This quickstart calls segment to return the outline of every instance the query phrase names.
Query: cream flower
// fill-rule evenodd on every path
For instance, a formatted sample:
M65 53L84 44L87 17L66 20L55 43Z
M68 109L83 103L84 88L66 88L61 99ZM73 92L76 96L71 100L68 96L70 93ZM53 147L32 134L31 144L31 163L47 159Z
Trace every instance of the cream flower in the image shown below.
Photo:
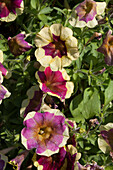
M71 35L73 34L73 33L71 29L67 27L65 27L60 24L54 24L49 27L45 27L36 35L35 42L36 47L38 47L35 52L35 54L37 61L39 61L42 66L46 67L50 66L52 70L57 71L57 70L70 65L72 61L72 60L76 60L79 56L77 44L77 39Z

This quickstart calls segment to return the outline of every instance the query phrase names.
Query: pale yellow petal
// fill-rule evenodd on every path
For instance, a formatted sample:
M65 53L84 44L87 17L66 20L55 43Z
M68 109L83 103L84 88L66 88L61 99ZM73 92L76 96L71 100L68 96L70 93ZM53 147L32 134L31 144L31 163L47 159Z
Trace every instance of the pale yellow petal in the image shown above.
M51 42L49 41L43 37L39 34L37 34L35 40L34 40L36 47L42 47L47 45Z
M61 35L62 25L60 24L54 24L50 26L50 27L51 34L53 34L57 36L60 36Z
M73 82L67 82L66 84L67 92L65 98L70 98L72 93L73 93L74 87L74 86Z
M3 60L3 53L1 49L0 51L0 61L2 64Z
M63 25L61 31L60 39L64 41L69 37L71 37L73 33L71 29L67 27L63 27Z
M103 138L102 136L99 136L98 141L98 145L100 149L101 149L103 153L106 153L110 151L112 149L110 147Z
M106 6L106 2L96 2L97 6L96 8L97 10L97 15L100 15L104 13Z
M64 79L66 80L70 80L70 77L67 73L65 69L63 69L59 71L61 72Z

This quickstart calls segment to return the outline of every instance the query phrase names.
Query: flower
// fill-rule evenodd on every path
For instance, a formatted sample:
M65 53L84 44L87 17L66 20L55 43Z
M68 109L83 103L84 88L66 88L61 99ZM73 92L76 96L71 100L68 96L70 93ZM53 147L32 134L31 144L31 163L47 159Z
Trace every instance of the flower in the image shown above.
M21 133L22 143L26 148L28 150L35 148L36 148L36 153L40 155L46 156L50 156L54 154L59 152L59 148L63 147L66 143L69 137L69 131L67 126L65 123L65 119L63 114L57 109L51 109L43 113L35 112L29 112L25 118L24 121L24 125L27 127L23 128L23 129Z
M76 60L79 56L79 54L77 44L77 39L71 35L73 34L73 33L71 29L67 27L65 27L60 24L54 24L49 27L45 27L36 35L35 42L36 47L38 47L35 52L35 54L37 61L39 61L42 66L46 67L50 66L52 70L56 71L57 70L70 65L72 61L72 60Z
M0 170L5 170L6 164L8 161L8 160L7 156L4 155L0 153Z
M99 147L102 151L103 153L107 153L113 150L113 123L109 123L105 125L101 125L99 131L100 129L100 134L98 139L98 143Z
M9 21L14 21L16 19L17 15L20 15L23 11L24 7L23 0L1 0L0 5L0 20L2 21L11 22Z
M102 15L104 12L106 7L106 3L104 2L96 2L92 0L85 0L77 6L72 12L71 19L70 17L69 22L72 26L81 28L86 26L90 28L92 28L96 26L97 24L98 26L98 23L96 19L97 14L98 15Z
M18 56L22 54L22 53L27 51L31 49L32 48L32 44L31 46L28 42L27 43L24 39L26 36L24 32L21 33L12 38L10 37L8 38L8 42L9 48L11 52L13 55Z
M110 29L107 33L107 34L104 40L103 41L102 45L97 49L97 51L103 53L105 56L105 63L110 66L112 66L113 64L113 36L112 34L111 36L112 32Z
M42 101L43 93L39 88L37 84L36 86L32 86L27 92L27 96L29 97L22 102L22 107L20 111L21 117L22 115L22 118L24 113L24 118L27 114L28 113L32 111L38 111L40 109Z
M23 162L27 156L29 152L29 151L26 150L22 152L17 156L9 162L12 166L13 165L14 168L16 165L17 170L20 170L21 166Z
M1 104L3 99L8 98L11 94L1 83L3 82L3 78L1 70L0 72L0 104Z
M73 92L74 86L72 82L69 82L67 81L71 79L70 78L67 74L65 70L66 69L64 69L57 71L52 71L50 67L44 68L41 67L40 70L43 69L41 70L46 69L43 71L37 71L36 74L36 78L37 78L40 85L41 90L53 96L56 96L62 100L66 98L69 98Z
M49 169L54 170L63 169L68 170L68 169L72 170L74 169L74 165L76 161L80 158L81 154L80 156L79 153L78 154L76 148L71 145L66 146L68 147L63 147L59 149L59 152L55 154L48 157L44 156L37 155L36 152L34 155L32 159L34 163L34 167L35 165L38 169L45 170L51 170Z

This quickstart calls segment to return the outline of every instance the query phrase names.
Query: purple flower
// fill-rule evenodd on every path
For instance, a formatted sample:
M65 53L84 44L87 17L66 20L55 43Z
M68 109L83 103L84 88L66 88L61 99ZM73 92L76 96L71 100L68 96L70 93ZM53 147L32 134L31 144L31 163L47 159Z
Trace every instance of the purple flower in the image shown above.
M38 168L42 167L42 170L56 170L60 169L63 165L65 160L66 152L65 148L63 147L61 148L60 148L58 153L55 154L48 157L46 156L42 156L35 154L34 155L32 159L34 163L34 167L35 166Z
M111 36L112 32L110 29L107 33L107 34L104 40L103 41L102 45L97 49L97 51L103 53L105 56L105 63L110 66L112 66L113 64L113 36L112 34Z
M0 20L2 21L6 21L7 22L12 21L16 19L17 15L21 14L23 11L23 7L24 9L23 4L23 0L1 0L0 5Z
M74 86L72 82L70 82L66 81L70 79L70 78L67 74L65 70L64 69L57 71L52 71L50 67L46 67L48 68L43 68L45 69L44 71L40 71L36 72L36 78L37 78L40 85L41 90L51 95L59 97L62 100L66 98L69 98L71 95L73 91Z
M56 71L57 70L62 69L62 67L68 66L71 64L72 60L76 60L79 56L79 54L77 44L77 39L71 35L73 34L73 33L71 29L60 24L54 24L49 27L45 27L36 35L35 42L36 47L38 47L36 51L35 50L35 54L37 61L39 61L42 66L46 67L50 66L52 70Z
M54 154L59 152L59 148L63 147L66 143L69 137L69 133L67 125L65 123L65 119L63 115L59 110L55 109L51 109L43 113L36 112L32 112L28 113L24 120L24 124L26 127L22 130L21 134L22 138L22 143L26 148L28 150L32 150L30 149L36 148L36 153L40 155L46 156L50 156Z
M12 38L10 37L8 38L8 42L9 48L11 52L13 55L18 56L22 54L22 53L27 51L31 49L32 47L32 45L31 45L23 39L26 37L25 33L21 33Z
M29 97L22 102L22 107L20 111L20 114L23 116L24 113L24 118L27 114L28 113L32 111L38 111L40 109L42 101L43 93L39 88L37 85L36 86L32 86L27 92L27 96Z
M77 6L73 11L70 19L69 20L70 24L75 27L81 27L79 28L87 26L91 28L95 27L98 23L96 19L96 16L99 15L103 14L106 6L106 3L104 2L96 2L92 0L85 0Z
M44 156L42 156L34 154L34 155L32 159L34 163L34 167L35 166L40 169L41 168L43 170L58 170L63 169L68 170L68 169L70 170L74 170L74 166L76 161L80 158L81 154L77 153L77 152L76 148L71 145L68 145L68 146L60 148L58 153L55 154L48 157Z
M1 84L3 82L3 78L1 70L0 72L0 105L2 102L2 100L10 96L11 93Z
M23 162L27 156L29 152L29 151L26 150L22 152L17 156L9 162L10 164L17 167L17 170L20 170L21 166Z
M8 161L8 160L7 156L4 155L0 153L0 170L5 170L6 164Z

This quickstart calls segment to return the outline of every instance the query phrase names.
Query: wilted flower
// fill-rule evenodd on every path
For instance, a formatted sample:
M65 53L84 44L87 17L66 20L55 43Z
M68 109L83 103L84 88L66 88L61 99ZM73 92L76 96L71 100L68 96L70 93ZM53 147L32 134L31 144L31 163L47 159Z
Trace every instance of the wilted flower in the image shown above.
M27 96L29 97L22 102L22 107L20 111L21 116L23 117L24 114L24 118L27 114L28 113L32 111L38 111L40 109L42 101L43 93L39 88L37 84L36 86L32 86L27 92Z
M24 40L24 39L26 36L24 32L21 33L12 38L10 37L8 38L8 42L9 48L12 54L16 56L18 56L22 54L22 53L27 51L31 49L32 47L33 46Z
M0 72L0 104L1 104L3 99L8 98L11 94L1 83L3 82L3 78L1 70Z
M1 0L0 5L0 20L3 21L9 22L15 20L18 14L19 16L23 11L24 7L23 0Z
M22 130L21 134L22 138L22 143L26 148L28 150L35 148L36 148L36 153L40 155L46 156L50 156L54 154L59 152L59 148L63 147L66 144L69 137L69 133L67 125L65 123L65 119L63 114L57 109L51 109L43 113L36 112L32 112L28 113L24 120L24 124L26 127Z
M20 170L21 166L23 162L27 156L29 152L29 151L26 150L22 152L17 156L9 162L9 163L15 167L16 165L17 170Z
M0 153L0 170L5 170L6 164L8 161L8 160L7 156L4 155Z
M113 123L109 123L105 125L101 125L100 128L100 134L98 139L98 143L99 147L102 151L103 153L107 153L111 151L113 151Z
M97 51L103 53L105 56L105 63L110 66L112 66L113 64L113 36L112 34L111 36L112 32L110 29L107 33L107 34L104 40L103 39L103 43L97 50Z
M72 26L77 27L84 27L86 26L91 28L95 27L98 23L96 19L96 16L99 15L103 14L105 10L106 6L106 3L104 2L96 2L92 0L85 0L77 6L72 12L71 18L70 18L69 22Z
M35 51L35 55L38 62L39 61L42 66L46 67L50 66L52 70L56 70L55 71L62 68L63 67L68 66L71 64L72 60L76 60L79 56L77 44L77 39L71 35L73 34L73 33L71 29L67 27L65 27L60 24L54 24L49 27L45 27L36 35L35 42L36 47L38 47L39 48Z
M53 96L57 96L57 97L62 99L69 98L73 92L74 86L75 85L71 82L69 82L67 81L71 79L70 78L67 74L65 70L66 69L64 69L57 71L52 71L50 67L46 67L48 68L43 68L45 69L44 71L40 71L36 72L36 78L37 78L40 85L41 90Z

